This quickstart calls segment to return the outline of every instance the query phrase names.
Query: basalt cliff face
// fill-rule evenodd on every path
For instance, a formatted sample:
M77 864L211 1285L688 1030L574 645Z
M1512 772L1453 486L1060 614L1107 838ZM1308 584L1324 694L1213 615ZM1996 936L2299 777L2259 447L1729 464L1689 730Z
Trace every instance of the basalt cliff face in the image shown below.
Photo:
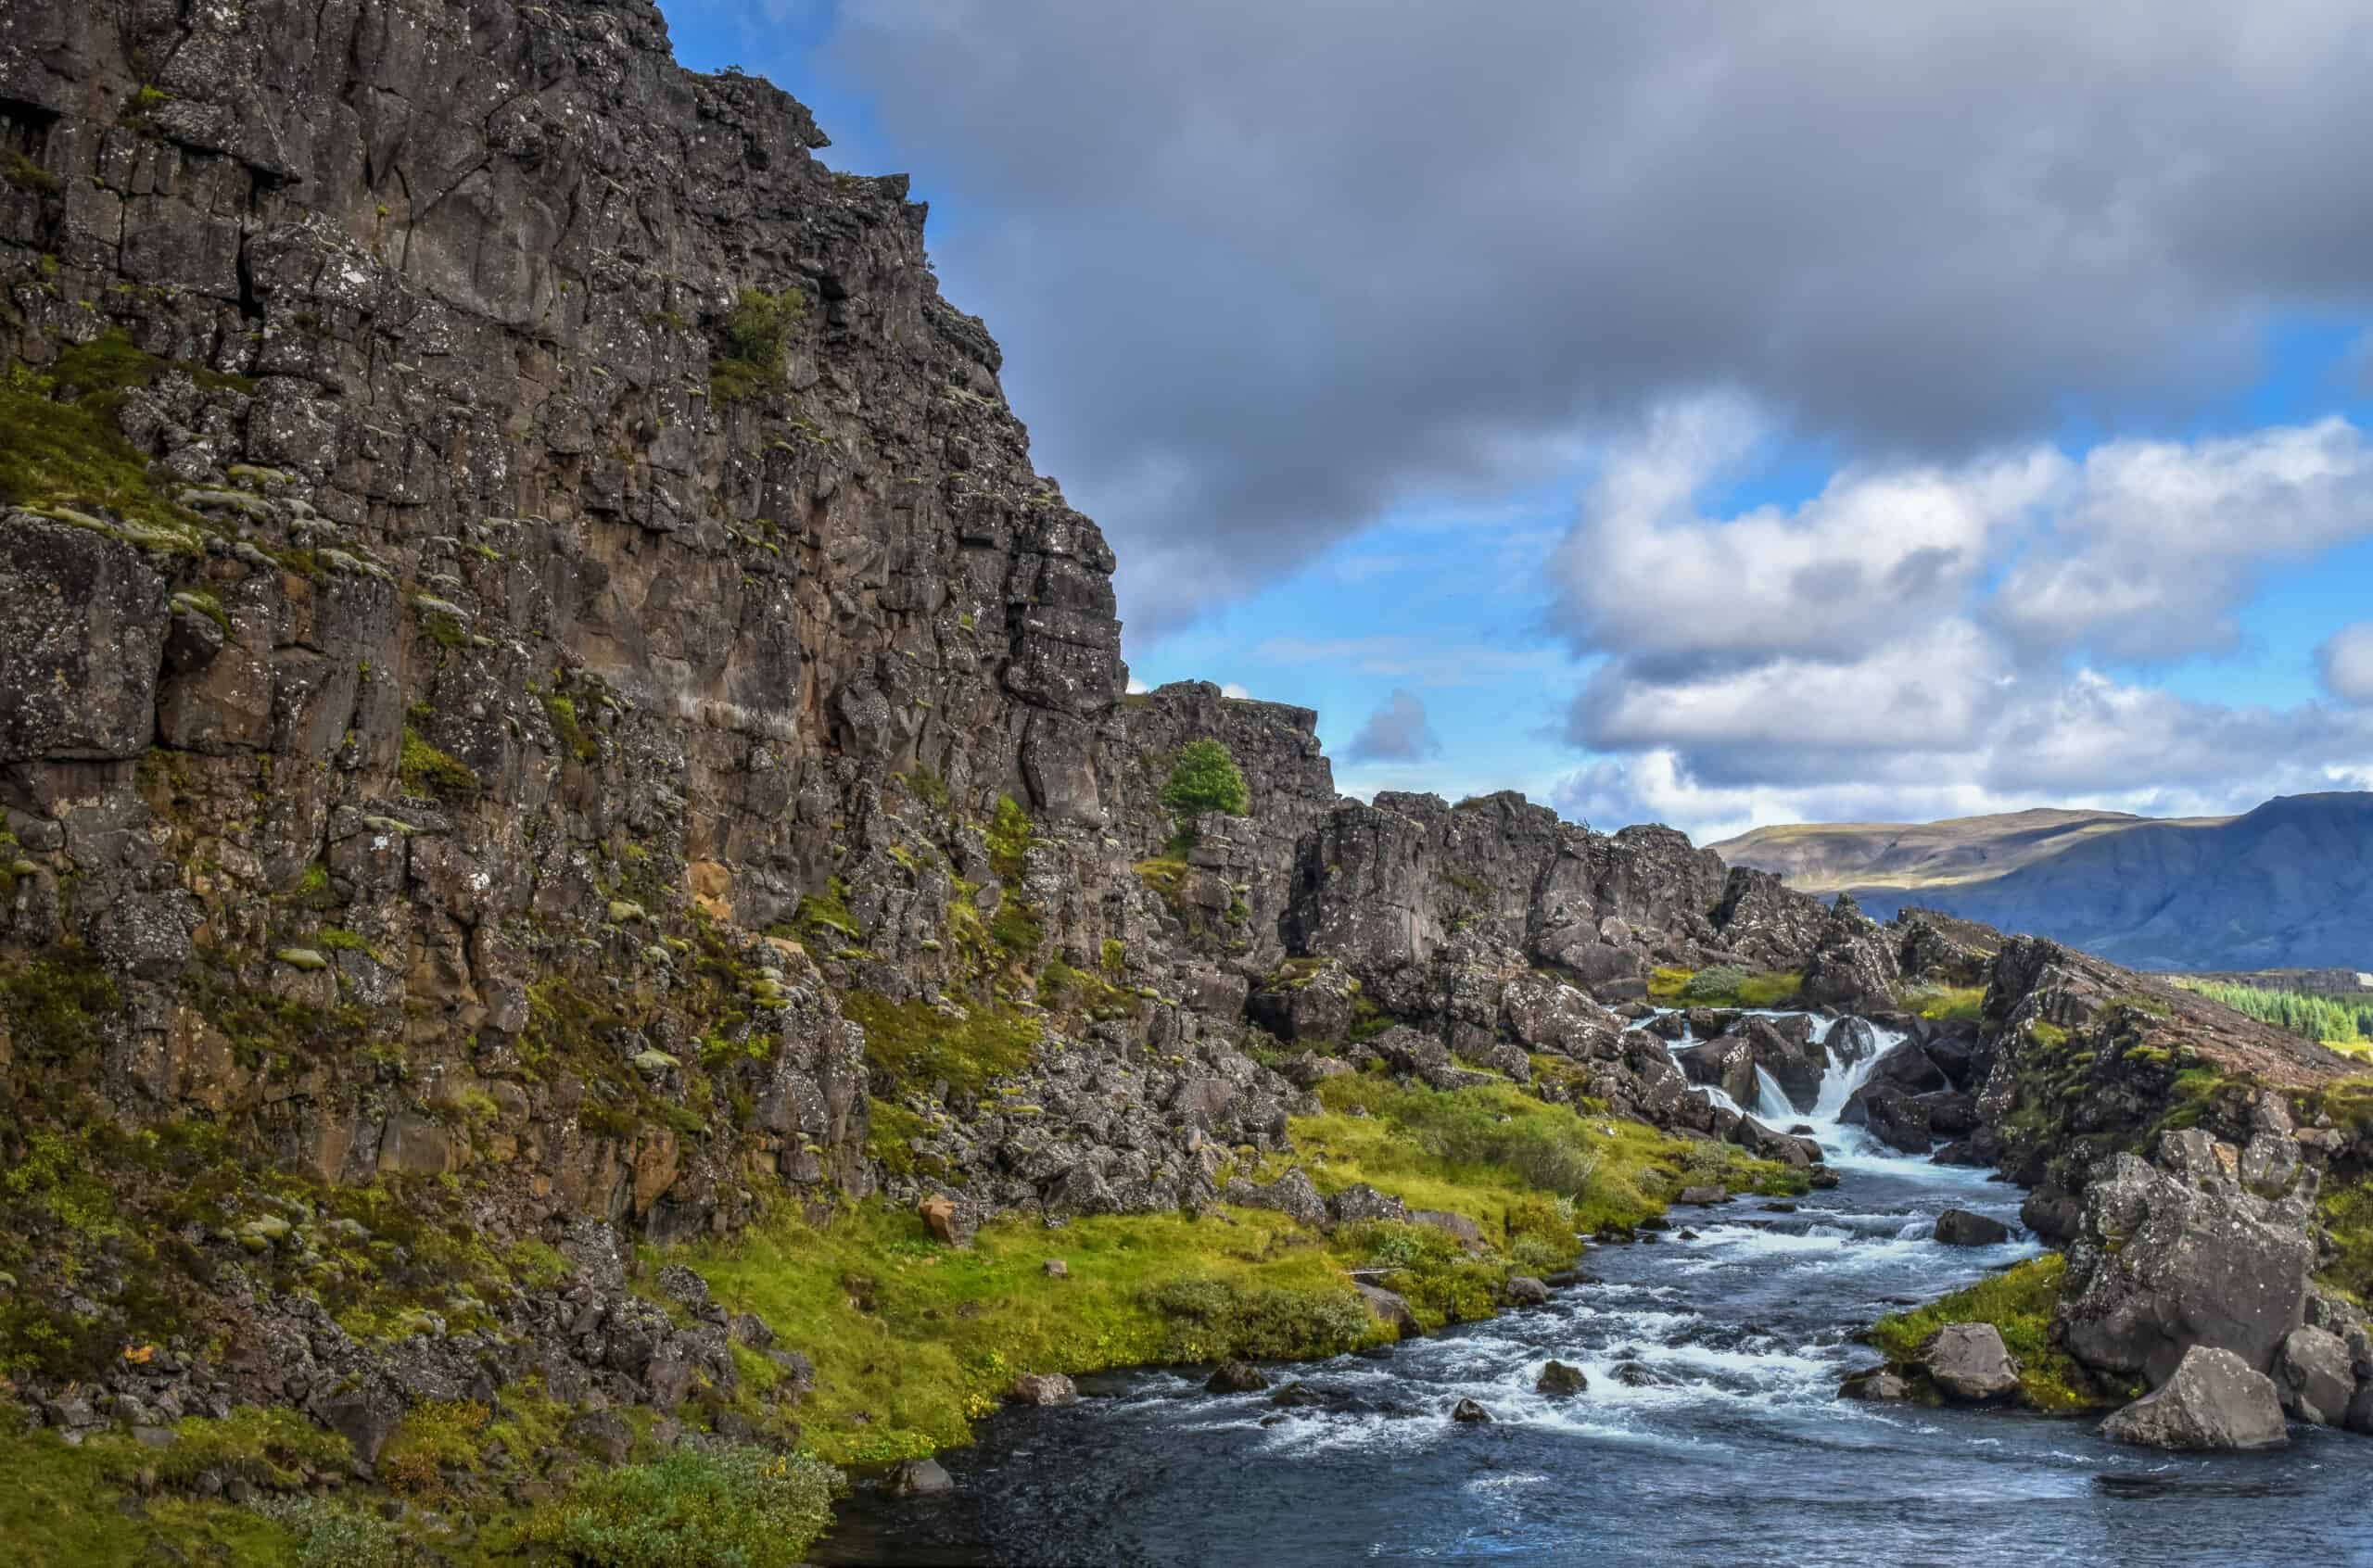
M772 1195L921 1197L1086 1212L1208 1204L1225 1148L1275 1146L1303 1091L1247 1054L1263 1042L1340 1040L1356 1005L1473 1056L1595 1053L1600 1089L1622 1109L1681 1116L1669 1062L1622 1047L1604 1009L1554 975L1634 995L1654 965L1720 962L1733 934L1775 964L1820 912L1769 881L1727 902L1722 865L1663 829L1591 835L1516 799L1339 801L1309 713L1186 685L1126 699L1106 542L1032 466L985 330L939 298L904 181L833 174L807 111L761 81L680 70L652 6L363 0L184 8L6 0L0 43L0 266L9 360L0 472L0 759L10 1159L93 1164L134 1233L98 1245L36 1213L15 1257L14 1321L70 1347L31 1373L63 1382L122 1342L178 1331L231 1349L164 1413L255 1396L326 1406L369 1356L306 1303L372 1294L321 1233L345 1192L402 1190L414 1221L508 1245L549 1239L614 1296L619 1245L732 1229ZM1205 818L1187 850L1158 797L1173 754L1200 738L1223 741L1248 776L1250 813ZM465 1305L426 1270L395 1306L486 1325L488 1348L558 1309L514 1294ZM646 1397L649 1344L624 1357L580 1344L580 1372ZM381 1405L474 1376L450 1367Z
M67 1429L285 1404L344 1433L367 1464L407 1410L537 1377L550 1396L678 1409L768 1344L679 1270L629 1291L628 1251L733 1231L773 1202L930 1201L952 1233L994 1208L1078 1214L1209 1209L1235 1153L1278 1152L1318 1081L1364 1064L1448 1089L1486 1081L1802 1160L1694 1094L1657 1038L1621 1027L1659 970L1787 971L1809 1004L1881 1011L1918 981L1994 986L1956 1079L1991 1119L1992 1156L2079 1190L2062 1134L2076 1103L2021 1052L2139 1037L2106 966L1912 917L1884 929L1649 827L1593 834L1517 797L1339 799L1309 712L1186 684L1128 696L1105 540L1032 465L985 329L939 298L904 181L833 174L807 111L761 81L679 70L656 9L637 0L255 0L201 7L0 0L0 1117L6 1370ZM1222 742L1245 774L1249 811L1178 820L1160 798L1179 750ZM2100 1150L2164 1114L2179 1063L2106 1106ZM2286 1087L2314 1088L2329 1070L2245 1030ZM783 1398L809 1374L775 1347Z

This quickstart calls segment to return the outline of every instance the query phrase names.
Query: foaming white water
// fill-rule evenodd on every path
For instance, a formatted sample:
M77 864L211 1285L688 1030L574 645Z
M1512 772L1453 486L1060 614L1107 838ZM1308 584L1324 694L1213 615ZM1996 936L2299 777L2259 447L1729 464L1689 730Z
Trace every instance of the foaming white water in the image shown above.
M1784 1125L1796 1116L1795 1108L1776 1077L1759 1064L1756 1068L1758 1097L1756 1114L1764 1120Z

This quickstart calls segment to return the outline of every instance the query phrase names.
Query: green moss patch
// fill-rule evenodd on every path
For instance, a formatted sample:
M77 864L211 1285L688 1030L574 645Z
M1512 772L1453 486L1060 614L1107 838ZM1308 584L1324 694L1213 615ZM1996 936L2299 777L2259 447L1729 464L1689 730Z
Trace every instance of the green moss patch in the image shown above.
M1948 1323L1973 1321L1993 1324L2020 1367L2020 1402L2049 1414L2075 1414L2113 1408L2138 1397L2142 1390L2104 1388L2051 1340L2050 1328L2065 1270L2065 1258L2053 1254L2027 1261L1910 1312L1892 1314L1873 1324L1866 1338L1897 1366L1914 1370L1937 1333Z
M842 998L842 1012L866 1031L868 1065L881 1082L925 1093L943 1081L957 1094L978 1095L994 1081L1026 1069L1044 1034L1038 1019L995 1004L973 1004L961 1018L951 1017L919 998L897 1003L874 992L856 991Z

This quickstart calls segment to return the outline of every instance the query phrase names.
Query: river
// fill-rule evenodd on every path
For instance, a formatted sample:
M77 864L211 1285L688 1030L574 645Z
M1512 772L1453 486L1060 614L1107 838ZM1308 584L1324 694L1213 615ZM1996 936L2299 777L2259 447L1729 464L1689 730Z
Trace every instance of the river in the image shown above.
M1075 1407L1009 1411L982 1424L975 1446L940 1456L957 1483L953 1493L898 1501L862 1486L816 1558L827 1563L1237 1565L1438 1561L1619 1564L2196 1564L2373 1562L2373 1441L2293 1425L2289 1448L2240 1456L2176 1456L2109 1445L2085 1422L2013 1413L1864 1405L1834 1397L1842 1377L1878 1359L1855 1334L1891 1307L1926 1300L2039 1250L2015 1225L2020 1191L1975 1171L1889 1154L1835 1120L1855 1070L1834 1069L1811 1115L1767 1104L1770 1122L1810 1124L1841 1183L1779 1208L1756 1198L1671 1217L1695 1236L1591 1249L1580 1264L1592 1282L1560 1292L1551 1305L1401 1345L1387 1355L1266 1369L1279 1385L1297 1378L1326 1402L1281 1410L1270 1393L1214 1396L1190 1372L1149 1371L1084 1379ZM1981 1250L1943 1246L1931 1238L1935 1214L1959 1206L2012 1223L2012 1242ZM1589 1391L1567 1401L1534 1394L1534 1378L1552 1356L1584 1369ZM1451 1423L1446 1410L1471 1397L1494 1417L1490 1425Z

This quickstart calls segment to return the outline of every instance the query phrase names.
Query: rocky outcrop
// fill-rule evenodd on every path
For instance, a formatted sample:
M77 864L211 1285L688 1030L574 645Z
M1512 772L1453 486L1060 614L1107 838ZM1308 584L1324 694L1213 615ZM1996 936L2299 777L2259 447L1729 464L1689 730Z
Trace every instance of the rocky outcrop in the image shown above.
M2197 1345L2186 1353L2163 1384L2151 1394L2119 1410L2102 1423L2101 1433L2114 1441L2176 1451L2244 1450L2283 1446L2288 1439L2274 1382L2240 1357L2227 1350Z
M2269 1372L2287 1338L2302 1327L2316 1251L2312 1233L2318 1177L2312 1167L2302 1168L2278 1101L2267 1102L2265 1123L2246 1149L2237 1149L2195 1128L2165 1135L2154 1165L2123 1154L2087 1187L2078 1239L2068 1248L2068 1271L2059 1318L2060 1334L2070 1353L2089 1368L2163 1384L2195 1346L2228 1352L2255 1372Z

